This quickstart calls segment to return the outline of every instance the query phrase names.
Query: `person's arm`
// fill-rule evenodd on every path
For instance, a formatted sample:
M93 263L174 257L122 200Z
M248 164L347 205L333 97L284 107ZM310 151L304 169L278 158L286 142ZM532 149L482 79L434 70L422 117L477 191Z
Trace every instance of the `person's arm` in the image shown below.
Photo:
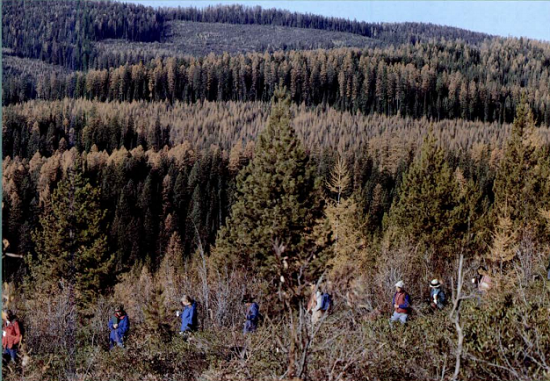
M129 323L128 316L125 317L125 318L120 321L119 321L117 329L119 330L120 335L124 336L127 332Z
M14 322L14 327L15 335L14 335L16 339L15 338L14 344L18 344L21 340L21 334L19 325L17 321Z
M308 302L306 311L309 312L313 309L313 305L315 302L315 296L316 295L312 294L309 299Z
M398 306L400 307L398 308L405 309L409 308L410 304L410 299L408 294L405 295L404 303Z
M109 319L108 324L109 329L112 330L114 329L113 324L113 323L112 319Z
M321 309L322 305L323 294L321 294L317 297L316 298L316 304L313 310L315 312Z
M192 306L192 309L190 319L190 327L192 330L196 330L198 326L197 306L196 302L195 301Z
M249 310L249 312L247 315L247 320L255 321L257 319L258 315L258 308L257 304L253 304Z

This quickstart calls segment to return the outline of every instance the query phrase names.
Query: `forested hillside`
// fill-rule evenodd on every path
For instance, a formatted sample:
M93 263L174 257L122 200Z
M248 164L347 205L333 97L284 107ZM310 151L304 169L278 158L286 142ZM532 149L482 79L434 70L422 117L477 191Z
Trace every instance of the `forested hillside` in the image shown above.
M85 69L93 67L97 55L102 53L94 48L92 42L108 39L122 39L139 42L167 42L182 23L169 23L180 20L201 23L222 23L240 25L264 25L340 32L372 38L389 45L412 44L419 42L426 42L432 39L462 39L469 44L478 44L491 36L454 28L425 24L412 23L394 24L377 24L293 13L274 9L251 8L238 5L224 7L155 9L139 5L104 1L79 1L75 4L60 0L48 2L48 6L30 1L8 0L3 2L2 13L5 23L2 37L3 47L6 52L22 57L36 58L75 69ZM290 41L290 47L300 44L297 38ZM228 51L236 50L241 51L243 47L233 46ZM201 33L197 33L197 43L204 37ZM266 47L260 44L256 48L263 51ZM270 33L271 29L264 29L262 33ZM54 29L51 21L55 18L56 24ZM250 31L257 31L261 29L251 27ZM275 46L282 43L275 38ZM302 33L293 37L303 37ZM312 46L312 42L306 44Z
M5 104L37 97L42 99L85 98L105 101L160 100L194 102L199 100L222 101L269 101L277 84L283 84L289 89L292 101L301 104L330 106L354 112L420 117L424 116L438 120L446 118L504 122L510 123L513 119L516 107L523 93L531 106L536 120L547 124L550 120L550 49L548 45L529 41L514 40L494 42L477 50L461 43L450 42L382 49L345 49L259 53L231 56L227 54L216 56L154 59L149 62L65 75L50 74L37 76L33 84L21 83L26 87L5 92ZM528 58L518 59L527 49Z
M272 380L522 380L545 379L550 373L550 283L547 278L550 246L550 42L497 37L456 28L421 23L379 24L237 5L199 8L156 8L110 1L39 1L3 0L2 173L3 300L24 329L17 362L2 368L6 380ZM389 317L402 307L391 302L399 279L411 297L407 324L389 327ZM124 339L125 350L109 349L121 317L112 318L115 307L126 313L131 327ZM331 294L332 306L314 319L315 289ZM448 300L441 308L432 302L430 280L439 280ZM253 301L257 302L262 316L242 329ZM189 333L183 326L188 304L197 312Z

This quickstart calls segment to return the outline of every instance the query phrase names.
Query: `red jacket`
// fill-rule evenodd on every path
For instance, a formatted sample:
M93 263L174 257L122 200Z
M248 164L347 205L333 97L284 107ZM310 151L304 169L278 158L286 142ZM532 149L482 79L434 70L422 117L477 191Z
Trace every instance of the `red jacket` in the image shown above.
M397 304L398 308L393 307L395 308L393 309L398 313L402 313L409 314L410 312L410 298L408 294L404 291L400 291L402 292L397 292L394 294L393 301L393 305Z
M5 350L6 347L10 349L21 341L22 336L20 330L17 320L15 320L8 325L7 321L3 323L3 331L5 331L5 337L3 334L2 341L2 345Z

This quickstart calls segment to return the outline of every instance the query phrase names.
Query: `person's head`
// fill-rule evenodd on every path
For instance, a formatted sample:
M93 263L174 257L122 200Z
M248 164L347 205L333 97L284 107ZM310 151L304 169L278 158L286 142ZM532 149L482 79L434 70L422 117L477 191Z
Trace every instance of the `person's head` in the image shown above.
M242 301L248 308L254 302L252 296L251 296L247 294L247 295L244 296Z
M430 288L434 288L435 289L440 288L441 285L438 279L433 279L430 283Z
M188 306L192 304L191 298L187 295L183 295L181 299L180 300L183 306Z
M124 307L121 305L120 305L115 308L115 316L120 317L120 316L124 316L125 315L124 311Z
M396 291L399 292L403 291L404 289L404 282L401 280L399 281L395 284Z
M477 271L479 275L485 275L487 272L487 268L484 266L480 266Z
M12 310L7 310L6 313L6 319L9 321L13 321L15 319L15 315Z

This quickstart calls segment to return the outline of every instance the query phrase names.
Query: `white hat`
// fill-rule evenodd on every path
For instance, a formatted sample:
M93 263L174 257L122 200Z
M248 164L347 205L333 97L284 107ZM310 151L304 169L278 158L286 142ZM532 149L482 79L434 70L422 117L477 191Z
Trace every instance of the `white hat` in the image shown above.
M436 288L440 287L440 283L438 279L433 279L430 283L430 287L432 288Z
M404 288L404 282L401 280L399 281L395 284L395 287Z

